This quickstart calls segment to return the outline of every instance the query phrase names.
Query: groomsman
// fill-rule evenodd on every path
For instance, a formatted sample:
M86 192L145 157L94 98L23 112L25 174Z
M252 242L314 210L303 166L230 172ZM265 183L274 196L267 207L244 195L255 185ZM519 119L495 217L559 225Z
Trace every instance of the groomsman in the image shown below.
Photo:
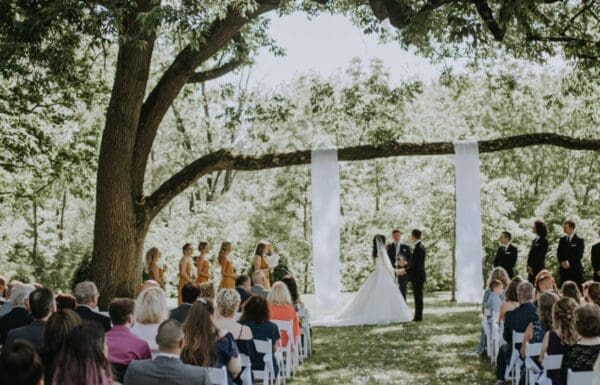
M593 277L594 281L599 282L600 282L600 241L598 242L592 246L591 253L591 261L594 274ZM600 235L600 229L597 234Z
M535 280L539 272L545 269L545 259L549 245L547 237L547 227L543 221L535 221L533 230L537 237L532 242L528 256L527 263L528 278L529 282L535 285Z
M498 249L493 263L494 267L502 267L506 270L512 280L514 276L514 268L516 264L518 256L518 251L516 247L511 244L512 236L510 232L504 231L501 234L499 241L500 241L501 245Z
M401 267L403 266L402 260L408 264L411 258L411 253L410 246L405 244L401 243L401 231L395 228L392 233L392 243L388 244L387 248L387 252L391 263L394 268ZM398 275L398 281L400 290L405 300L407 291L408 279L407 275Z
M565 281L570 280L574 281L580 286L583 282L583 267L581 261L583 257L584 249L584 239L578 237L575 231L575 222L568 220L563 223L564 236L560 238L557 252L557 256L559 264L559 277L561 286Z
M408 275L408 279L412 284L415 306L415 315L413 321L422 321L423 313L423 299L424 285L426 281L425 262L426 253L425 248L421 241L422 233L419 229L414 229L411 233L411 239L414 246L411 259L407 266L404 262L405 267L397 270L397 275Z

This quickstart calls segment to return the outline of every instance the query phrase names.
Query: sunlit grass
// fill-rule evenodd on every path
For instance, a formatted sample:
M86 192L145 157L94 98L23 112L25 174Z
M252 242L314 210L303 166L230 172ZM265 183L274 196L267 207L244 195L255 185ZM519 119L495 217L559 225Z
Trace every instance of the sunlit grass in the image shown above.
M466 352L474 352L479 340L479 327L478 308L471 305L457 305L449 302L447 295L431 295L426 301L425 322L383 326L332 328L313 328L314 355L303 364L292 381L296 384L318 385L323 384L400 384L405 385L494 384L494 371L488 360L464 354Z

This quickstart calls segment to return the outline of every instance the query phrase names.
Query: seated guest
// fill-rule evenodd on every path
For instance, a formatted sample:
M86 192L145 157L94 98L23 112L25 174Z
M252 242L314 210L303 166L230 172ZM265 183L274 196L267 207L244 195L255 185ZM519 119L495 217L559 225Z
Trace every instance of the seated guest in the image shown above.
M11 298L12 296L11 292L12 293L15 288L21 285L23 285L23 283L19 281L13 280L8 285L7 296L8 294L7 300L0 307L0 318L7 314L11 311L14 306L14 303Z
M512 353L512 332L523 333L529 324L538 319L537 310L533 303L534 297L534 288L532 284L528 282L522 282L517 289L517 295L520 305L515 309L506 314L504 325L503 336L506 343L502 345L498 353L496 372L497 384L503 384L505 379L505 372ZM515 344L516 349L520 349L520 344Z
M69 294L58 294L55 299L57 310L67 309L76 310L77 306L77 304L76 300L74 296Z
M258 296L262 297L266 299L269 293L264 287L265 281L265 277L262 271L258 270L253 272L252 277L252 284L251 293Z
M53 384L59 385L110 385L115 384L112 379L111 366L107 359L105 349L105 337L103 329L98 322L86 320L82 324L75 327L66 337L63 348L56 360L55 371L53 379Z
M0 318L0 345L5 345L10 330L22 327L30 324L33 320L32 316L25 307L25 303L28 299L28 295L35 290L35 286L28 284L16 285L11 291L11 302L13 306L9 313Z
M126 298L118 298L113 300L109 306L109 313L113 326L111 330L106 333L106 343L108 350L108 360L113 366L116 380L122 381L126 367L135 360L151 359L150 347L146 341L138 337L131 332L131 328L134 320L133 316L135 304L133 300Z
M577 284L573 281L565 281L562 286L561 289L561 295L564 297L569 297L575 300L577 304L580 304L582 299L580 291Z
M289 336L283 331L281 335L282 345L286 346L288 342L288 338L293 338L296 342L300 335L300 329L298 316L292 304L291 296L287 287L283 282L276 282L272 287L267 298L271 320L272 321L276 320L283 321L291 321L293 325L293 336Z
M577 343L564 354L560 370L561 384L567 384L567 375L569 368L573 371L592 371L600 352L600 307L594 304L584 304L577 308L575 312L575 328L580 337Z
M237 378L241 371L241 362L235 340L233 336L230 332L218 328L214 322L214 316L215 310L212 302L201 298L193 304L183 328L184 332L184 347L181 354L182 361L187 364L204 367L226 367L228 374L228 384L233 385L233 379Z
M215 297L215 289L213 284L209 282L206 282L199 285L200 294L199 297L210 301L214 303Z
M26 308L30 313L33 319L29 325L10 330L7 337L7 344L13 342L18 339L25 340L33 345L36 349L40 349L44 343L44 334L47 321L52 314L56 311L53 294L51 290L46 288L41 288L33 291L29 296L28 300L25 304Z
M159 327L156 339L159 348L159 352L154 359L148 360L132 361L125 374L124 385L146 385L150 384L171 385L212 385L206 369L197 366L187 365L182 362L180 357L183 346L184 336L182 328L178 321L172 319L163 322Z
M586 299L588 303L593 303L599 306L600 306L600 282L593 282L588 285L586 296Z
M169 319L173 319L178 321L179 323L183 324L192 305L196 301L200 295L200 290L197 284L192 282L188 282L182 287L181 291L181 295L182 303L176 308L170 311Z
M0 303L5 303L8 299L8 287L6 278L4 276L0 276Z
M501 300L504 301L505 291L509 284L510 284L510 280L508 274L505 269L499 266L492 269L488 277L486 290L484 292L482 302L482 312L485 312L486 305L488 301L489 296L491 293L490 285L493 280L499 280L503 285L503 289L500 295ZM486 348L487 341L485 333L482 326L481 333L480 342L477 351L477 355L486 355L487 346Z
M252 332L254 340L271 340L273 347L273 355L272 362L274 363L275 375L277 378L278 370L278 365L276 364L275 353L277 347L277 343L280 338L279 330L276 324L269 321L270 318L269 307L266 299L258 296L252 296L243 307L243 311L239 322L244 325L248 326ZM264 370L264 361L262 355L258 355L256 360L252 362L252 366L253 370Z
M168 310L166 293L159 287L151 287L141 292L136 300L135 307L135 323L131 330L134 334L147 342L150 347L153 358L158 352L158 346L156 342L156 336L161 323L168 318Z
M149 288L162 288L158 282L152 279L148 279L143 282L137 294L138 295L143 291Z
M44 385L43 372L43 367L40 359L36 352L35 348L30 344L24 341L19 341L8 345L3 348L0 354L0 384L11 385Z
M87 320L99 323L103 328L105 332L111 330L111 325L110 318L104 315L99 313L95 310L98 305L99 293L95 284L89 281L85 281L77 284L74 289L74 295L78 304L76 311L83 320Z
M555 280L551 273L547 270L543 270L538 273L535 279L535 286L537 295L546 292L550 292L554 293L558 295L559 293Z
M250 328L235 321L234 316L239 308L240 304L240 297L236 290L232 289L221 289L217 295L216 302L217 310L215 320L215 324L219 329L230 331L235 338L239 352L248 356L253 363L256 360L257 354L253 341L253 336Z
M501 307L499 318L502 322L505 318L506 313L511 311L517 308L519 304L517 293L517 289L520 284L525 281L519 276L515 276L511 281L505 291L504 296L504 301Z
M542 342L540 361L542 367L545 355L563 355L567 349L576 344L578 337L575 327L574 320L574 316L577 305L573 299L566 297L560 299L553 305L552 316L553 329L546 333ZM560 370L547 370L547 377L556 385L560 385Z
M63 347L68 334L76 327L83 322L76 312L70 309L60 309L50 317L46 325L43 346L40 350L40 355L44 368L44 379L45 385L51 385L55 366L55 361Z
M239 295L241 300L240 305L241 307L252 295L251 291L252 287L250 278L246 275L239 275L236 279L236 290Z
M296 311L298 311L305 307L300 297L298 288L297 283L294 277L288 275L281 280L287 287L289 291L291 296L292 302Z
M520 351L521 357L525 357L526 347L528 343L542 343L544 337L546 333L552 330L552 310L555 303L559 298L556 294L549 292L544 292L539 297L537 310L539 319L530 323L525 331L523 341L525 342L521 345L521 349Z

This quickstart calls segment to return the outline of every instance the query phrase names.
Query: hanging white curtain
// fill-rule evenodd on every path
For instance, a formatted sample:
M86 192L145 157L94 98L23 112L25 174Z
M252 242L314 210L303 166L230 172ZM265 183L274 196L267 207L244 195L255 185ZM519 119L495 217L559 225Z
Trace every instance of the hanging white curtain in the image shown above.
M337 150L313 150L311 159L312 199L312 237L313 271L316 297L320 305L329 306L337 305L340 300L341 283L340 268L340 188Z
M482 267L483 252L480 189L480 162L477 142L467 141L454 143L455 155L456 203L456 296L457 302L481 302L483 284Z

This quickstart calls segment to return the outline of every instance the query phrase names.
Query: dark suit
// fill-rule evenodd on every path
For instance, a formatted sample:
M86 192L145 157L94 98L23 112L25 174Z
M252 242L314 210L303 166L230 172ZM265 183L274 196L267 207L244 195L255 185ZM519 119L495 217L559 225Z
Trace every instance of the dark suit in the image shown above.
M409 246L401 243L399 245L399 252L396 248L396 243L392 243L387 246L387 250L388 256L393 267L396 268L396 255L403 257L409 264L411 259L411 251ZM408 279L407 275L397 277L398 281L400 290L405 300L406 298Z
M13 308L10 312L1 318L0 319L0 345L5 345L7 340L8 335L11 330L26 326L33 322L33 319L29 312L23 307L18 306Z
M182 325L185 321L188 313L192 305L193 304L186 303L182 303L176 308L171 310L170 312L169 319L177 320Z
M409 265L406 268L408 279L412 284L412 286L415 304L415 312L414 321L421 321L423 314L423 297L424 287L426 280L425 262L426 252L425 248L421 241L418 241L414 247Z
M123 385L211 385L206 369L198 366L186 365L178 358L162 356L158 355L154 360L146 360L132 361L125 375Z
M94 311L90 308L82 305L77 307L76 311L80 316L83 320L87 320L96 322L100 324L103 328L105 332L112 329L110 318L104 315Z
M516 247L510 244L506 247L504 246L500 246L497 251L494 261L494 267L502 267L506 270L512 280L514 276L514 268L516 264L518 256L518 251Z
M29 325L10 330L8 334L6 344L11 343L19 339L29 341L38 351L44 344L44 336L46 325L46 321L39 320L35 320L29 324Z
M240 308L251 296L252 298L252 293L247 292L246 290L240 287L236 287L236 290L240 296L241 301L240 304Z
M557 253L559 264L564 261L568 261L570 266L567 270L559 266L559 271L560 287L566 281L571 280L580 285L584 282L583 273L583 268L581 260L582 260L584 251L584 240L576 235L578 234L573 234L570 242L567 235L560 238Z
M541 270L545 269L545 259L549 246L547 237L541 237L537 238L532 242L528 256L527 265L533 272L534 274L528 273L528 281L535 285L535 279L537 275Z
M597 272L600 272L600 242L592 246L591 251L591 262L593 270L593 277L594 281L599 282L600 282L600 277Z
M498 354L497 361L497 380L504 380L504 376L512 351L512 332L523 333L531 322L539 319L537 312L537 307L532 303L524 303L512 311L506 313L503 332L503 338L507 343L502 346ZM520 344L516 344L516 348L520 349Z

